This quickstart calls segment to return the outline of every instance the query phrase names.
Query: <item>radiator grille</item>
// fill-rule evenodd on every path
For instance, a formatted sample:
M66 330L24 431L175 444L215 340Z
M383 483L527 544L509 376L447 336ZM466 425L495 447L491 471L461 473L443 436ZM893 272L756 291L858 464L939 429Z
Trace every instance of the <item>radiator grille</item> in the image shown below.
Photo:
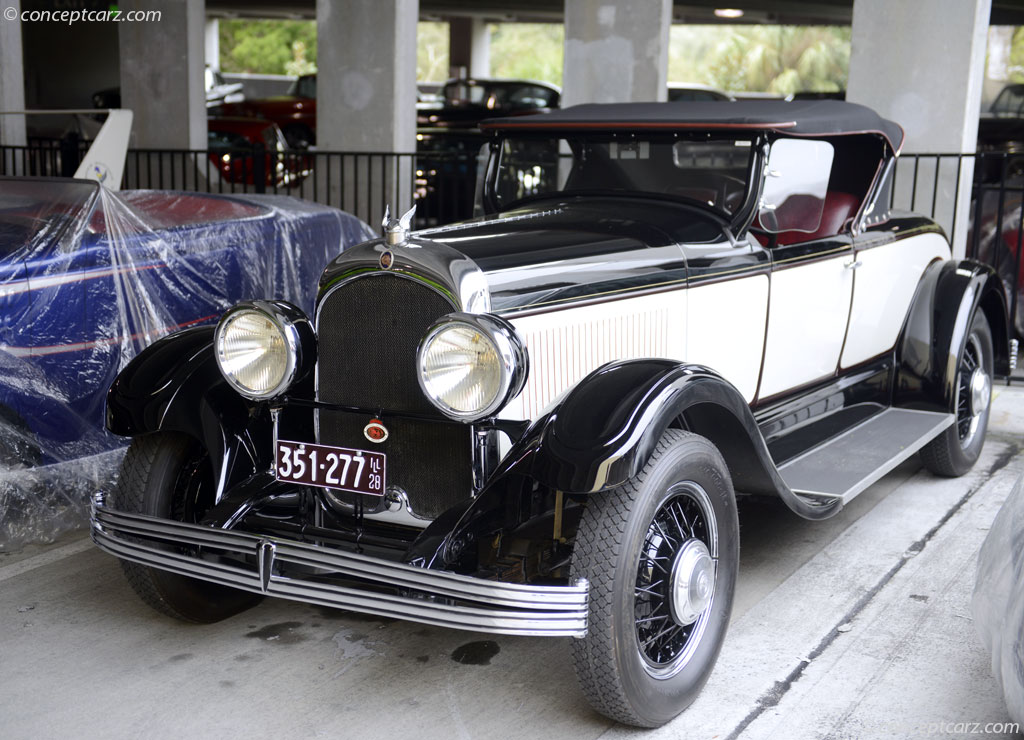
M373 413L319 411L319 439L320 443L384 452L387 456L387 482L405 490L415 513L432 518L470 495L472 482L471 427L447 421L421 393L416 377L415 359L418 342L435 319L454 310L447 300L426 285L391 274L372 274L344 283L325 298L318 312L318 400L325 402L370 409ZM380 417L390 432L387 441L372 445L363 435L363 429L374 415ZM430 416L433 420L408 419L393 415L399 411Z

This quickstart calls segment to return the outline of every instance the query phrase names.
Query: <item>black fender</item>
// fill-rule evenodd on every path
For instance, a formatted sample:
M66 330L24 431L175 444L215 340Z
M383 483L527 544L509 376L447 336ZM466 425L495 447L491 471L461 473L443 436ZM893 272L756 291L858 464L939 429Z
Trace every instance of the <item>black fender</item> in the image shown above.
M1002 281L991 267L972 260L934 262L924 271L897 345L896 362L897 367L892 404L897 407L956 413L956 379L958 360L967 339L972 318L977 310L983 311L992 331L995 375L1009 375L1009 325Z
M272 467L272 423L266 407L245 399L230 387L217 366L213 345L214 327L205 326L187 329L160 339L135 356L116 378L107 394L106 427L115 434L129 437L160 431L172 431L191 435L205 446L219 481L218 495L257 470Z
M509 502L510 495L524 490L524 479L567 494L588 494L618 487L641 472L667 428L684 428L706 437L721 451L738 492L777 495L795 512L808 519L826 519L842 507L838 500L820 504L794 494L780 477L747 402L733 385L708 367L656 358L610 362L588 375L531 425L505 456L480 493L465 509L448 511L429 526L407 554L408 559L433 565L439 553L449 565L468 549L465 543L518 523L514 518L517 507Z

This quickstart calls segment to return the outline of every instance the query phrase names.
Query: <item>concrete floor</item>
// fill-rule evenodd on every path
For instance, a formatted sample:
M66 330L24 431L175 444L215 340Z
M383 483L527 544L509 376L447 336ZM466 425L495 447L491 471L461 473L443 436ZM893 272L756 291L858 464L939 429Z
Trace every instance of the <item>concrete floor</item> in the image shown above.
M0 559L0 738L313 738L623 738L845 738L967 736L962 723L1010 721L969 615L976 553L997 510L1024 467L1024 388L997 387L988 442L976 469L959 480L936 479L911 460L870 488L834 519L818 524L801 520L771 501L741 505L742 559L735 613L722 655L704 692L687 712L657 731L640 731L616 725L592 712L576 687L566 639L497 637L430 627L275 600L214 626L185 626L154 613L134 596L115 561L80 536Z

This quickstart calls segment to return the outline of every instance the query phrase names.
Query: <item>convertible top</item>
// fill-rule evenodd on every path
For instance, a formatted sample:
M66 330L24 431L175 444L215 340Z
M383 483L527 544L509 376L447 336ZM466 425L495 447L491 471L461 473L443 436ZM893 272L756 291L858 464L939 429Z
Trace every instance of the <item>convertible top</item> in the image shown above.
M657 103L584 104L537 115L491 119L480 124L484 130L541 130L548 129L581 130L738 130L770 131L791 136L826 136L864 134L875 134L883 136L895 152L900 151L904 137L903 129L896 123L883 118L866 106L843 101L827 100L794 101L776 100L750 100L746 101L688 101Z

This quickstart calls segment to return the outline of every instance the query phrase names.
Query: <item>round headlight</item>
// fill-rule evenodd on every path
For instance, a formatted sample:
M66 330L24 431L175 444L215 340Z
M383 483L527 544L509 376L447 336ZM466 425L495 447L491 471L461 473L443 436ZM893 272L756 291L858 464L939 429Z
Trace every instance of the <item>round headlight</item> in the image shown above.
M227 312L218 324L215 334L215 346L217 363L223 375L240 394L250 399L259 400L271 398L285 391L291 384L301 363L299 330L289 314L298 310L286 303L265 301L254 301L238 305Z
M474 421L494 414L522 389L528 370L528 359L524 345L512 326L502 319L486 314L480 315L459 313L444 317L430 327L420 344L417 357L419 383L424 393L439 410L450 418L462 421Z

